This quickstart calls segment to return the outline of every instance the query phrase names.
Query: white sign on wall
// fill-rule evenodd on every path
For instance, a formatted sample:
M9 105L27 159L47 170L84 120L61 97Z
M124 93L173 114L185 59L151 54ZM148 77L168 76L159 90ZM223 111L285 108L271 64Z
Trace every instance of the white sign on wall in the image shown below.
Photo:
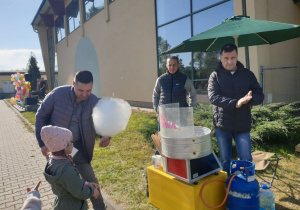
M15 88L13 84L12 85L11 81L2 81L3 93L13 93L15 92Z

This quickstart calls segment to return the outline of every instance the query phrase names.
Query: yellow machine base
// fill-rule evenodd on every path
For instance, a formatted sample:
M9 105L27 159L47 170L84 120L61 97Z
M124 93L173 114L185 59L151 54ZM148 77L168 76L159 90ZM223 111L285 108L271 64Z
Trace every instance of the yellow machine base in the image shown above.
M192 183L190 184L184 182L164 172L162 168L158 169L153 168L153 166L149 166L147 169L148 177L149 197L150 203L162 210L209 210L210 208L206 207L202 202L200 198L200 190L203 184L211 180L220 180L225 182L227 177L226 173L222 171L218 171L218 175L213 174L203 178L197 181L197 184ZM225 183L217 182L211 182L206 185L202 193L202 196L205 203L211 206L218 206L223 200L225 196ZM225 204L217 209L221 210L225 210Z

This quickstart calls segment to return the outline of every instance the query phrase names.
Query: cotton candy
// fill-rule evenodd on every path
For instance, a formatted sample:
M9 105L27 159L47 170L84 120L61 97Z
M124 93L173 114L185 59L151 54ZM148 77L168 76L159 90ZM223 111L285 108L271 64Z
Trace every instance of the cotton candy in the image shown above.
M127 126L129 119L131 115L131 108L128 102L122 99L116 98L101 98L94 108L93 111L92 116L95 130L98 135L111 137L116 135L125 130Z

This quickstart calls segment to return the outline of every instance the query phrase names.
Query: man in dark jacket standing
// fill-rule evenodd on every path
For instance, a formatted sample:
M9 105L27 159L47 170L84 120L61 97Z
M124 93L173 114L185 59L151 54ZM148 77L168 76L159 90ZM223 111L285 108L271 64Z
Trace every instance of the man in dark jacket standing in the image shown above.
M192 83L188 77L182 73L178 71L180 64L177 56L171 56L167 58L166 69L167 67L168 71L159 77L156 82L153 92L153 107L158 115L158 106L162 104L175 103L179 103L179 107L194 107L196 103L197 99L197 94L194 87ZM189 104L187 101L187 92L189 97Z
M264 94L253 72L245 68L242 63L237 60L237 47L233 44L226 44L221 48L220 62L216 70L210 76L208 86L208 96L213 106L213 120L220 153L220 159L223 169L229 176L232 150L232 139L234 139L236 145L238 156L241 160L245 160L252 161L250 132L251 128L251 106L261 104L264 99Z
M40 89L42 98L46 97L45 96L46 84L46 82L43 77L42 77L40 81Z
M93 109L99 100L92 92L93 81L93 77L90 71L83 70L76 73L73 82L73 86L63 86L53 89L45 98L37 111L35 125L35 131L37 139L43 155L46 156L49 152L48 148L46 147L41 139L41 130L44 125L51 125L66 128L72 131L74 147L78 149L78 151L73 159L75 165L83 179L89 182L99 183L95 175L92 167L90 163L92 159L95 142L96 134L93 123L92 114ZM101 193L97 199L91 198L94 209L100 210L105 209L105 207ZM102 137L99 146L102 147L106 147L110 142L110 138L106 137Z
M154 110L156 111L156 115L158 119L159 105L164 104L175 103L179 103L179 107L194 107L197 101L197 94L195 89L190 79L184 74L178 71L180 64L177 56L171 56L167 58L166 67L168 71L160 76L157 80L153 92L152 101ZM187 93L189 98L189 104L187 101ZM158 124L158 130L160 130L160 126ZM156 150L155 154L159 154L157 150Z

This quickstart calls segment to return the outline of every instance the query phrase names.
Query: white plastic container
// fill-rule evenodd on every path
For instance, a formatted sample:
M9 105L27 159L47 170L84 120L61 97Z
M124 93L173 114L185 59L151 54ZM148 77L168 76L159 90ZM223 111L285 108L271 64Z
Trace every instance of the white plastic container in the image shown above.
M161 168L161 165L162 159L161 155L153 155L152 157L153 163L153 167L156 168Z
M274 194L270 188L271 187L269 182L265 181L262 181L261 184L261 186L259 194L259 202L260 200L259 210L275 210L275 199ZM267 183L268 184L263 184L263 182Z

